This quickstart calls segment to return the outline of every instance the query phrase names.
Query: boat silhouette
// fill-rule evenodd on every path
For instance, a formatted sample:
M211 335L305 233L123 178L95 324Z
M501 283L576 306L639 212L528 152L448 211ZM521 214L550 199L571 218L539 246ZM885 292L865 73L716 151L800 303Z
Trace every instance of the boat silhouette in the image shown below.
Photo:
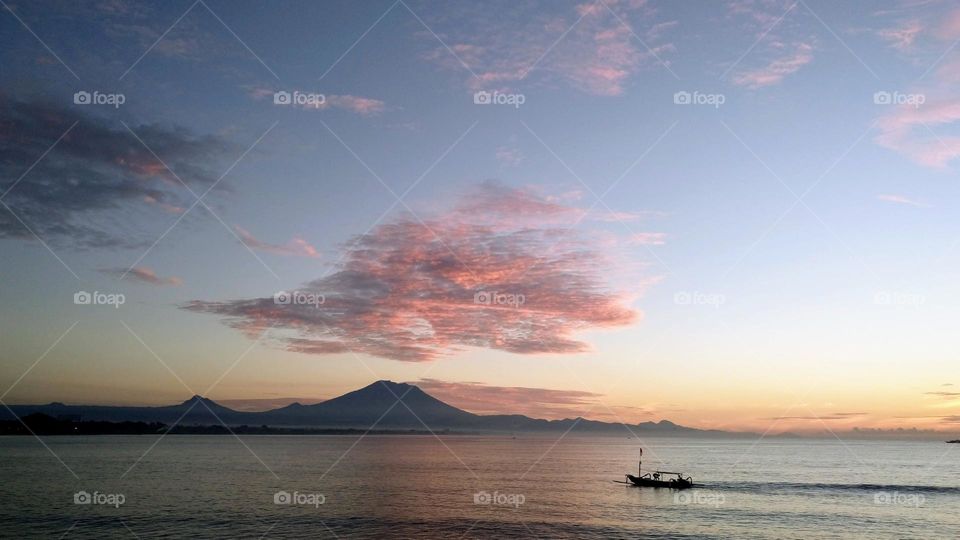
M638 475L625 474L627 481L621 483L638 487L650 487L676 489L686 489L694 487L693 478L685 475L679 472L661 471L657 470L646 473L642 473L642 448L640 451L640 459L638 463Z

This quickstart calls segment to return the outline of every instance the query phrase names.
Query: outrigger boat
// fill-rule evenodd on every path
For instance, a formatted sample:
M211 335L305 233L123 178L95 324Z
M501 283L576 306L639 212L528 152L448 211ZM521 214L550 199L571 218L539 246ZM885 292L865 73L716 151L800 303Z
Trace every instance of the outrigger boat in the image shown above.
M692 477L688 476L684 477L683 473L664 471L655 471L646 473L642 473L642 448L640 452L641 458L638 464L638 475L625 474L627 481L622 483L639 487L652 487L676 489L687 489L694 486Z

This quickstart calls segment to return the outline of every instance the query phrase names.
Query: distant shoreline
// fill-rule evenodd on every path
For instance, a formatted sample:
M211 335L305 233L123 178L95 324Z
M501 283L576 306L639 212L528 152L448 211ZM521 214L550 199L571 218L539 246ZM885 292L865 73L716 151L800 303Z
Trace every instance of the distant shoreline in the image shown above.
M460 436L483 435L479 433L453 432L433 432L413 430L409 431L389 430L337 429L295 430L273 430L269 432L255 431L247 431L233 428L229 431L224 429L218 430L205 428L213 428L217 426L205 426L198 430L189 428L185 430L175 429L168 432L88 432L66 433L38 433L32 434L28 432L18 433L12 433L8 432L0 433L0 437L31 437L35 436L52 437L108 436L127 435L134 436L157 435L206 435L227 436L232 435L277 436L329 435L333 436L342 435L384 435L397 436L401 435L426 436L438 435L451 436Z
M55 417L42 413L32 413L13 420L0 420L0 436L65 436L140 435L208 435L319 436L324 435L339 436L404 436L469 436L530 437L545 436L554 432L541 430L532 431L518 430L456 430L447 428L436 430L409 428L370 429L359 427L293 427L239 424L212 424L170 425L163 422L125 421L84 421L73 418ZM690 438L717 440L746 438L749 434L737 433L714 434L698 433L644 433L643 437ZM806 437L779 434L766 437L772 441L830 440L830 437ZM907 440L943 443L944 439L914 438L860 437L856 440L879 440L894 441ZM621 438L623 434L611 431L570 432L570 436L605 436L613 438ZM948 443L960 443L960 439L944 441ZM637 440L632 435L626 438Z
M171 426L158 422L140 422L78 421L58 419L45 414L31 414L16 420L0 421L0 436L77 436L100 435L155 435L159 434L176 435L344 435L411 435L454 434L448 430L435 431L410 429L406 430L390 429L371 430L355 428L312 428L253 426L243 425L227 427L223 425L179 425Z

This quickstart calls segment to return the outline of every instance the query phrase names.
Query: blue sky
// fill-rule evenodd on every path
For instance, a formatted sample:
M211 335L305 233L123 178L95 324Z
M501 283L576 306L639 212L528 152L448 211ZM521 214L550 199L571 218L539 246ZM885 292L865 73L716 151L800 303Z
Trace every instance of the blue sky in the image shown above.
M5 401L167 403L195 389L220 399L325 398L381 378L474 383L473 388L527 388L529 412L583 411L558 389L588 392L593 416L676 420L702 426L762 428L779 415L849 413L838 427L915 425L947 429L956 421L950 322L959 298L950 270L958 263L955 168L960 12L946 2L878 2L855 6L821 2L621 2L467 3L392 2L275 4L207 1L162 4L9 2L2 15L3 143L2 304ZM455 300L455 311L415 304L451 280L471 290L492 286L462 278L498 275L515 271L510 287L531 292L529 320L489 310L478 315ZM336 300L319 312L257 311L277 290L310 289L309 281ZM381 308L396 310L396 320L369 322L364 289L339 271L392 271ZM123 293L127 301L117 309L73 304L77 290ZM324 105L313 109L273 103L275 91L323 94ZM121 106L74 103L77 91L124 95ZM522 106L475 104L476 91L522 97ZM512 263L543 255L549 272L524 276ZM421 268L451 252L461 274ZM344 308L368 326L330 320L327 311ZM647 396L632 391L643 376L665 381ZM360 254L353 242L362 237L389 242ZM506 250L472 260L477 242ZM675 103L678 91L720 105ZM577 262L551 255L567 248Z

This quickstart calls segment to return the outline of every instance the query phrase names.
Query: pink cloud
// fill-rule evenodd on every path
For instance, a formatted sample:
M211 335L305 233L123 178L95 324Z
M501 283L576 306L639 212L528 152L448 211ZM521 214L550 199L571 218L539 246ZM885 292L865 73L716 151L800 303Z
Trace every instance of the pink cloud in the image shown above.
M748 20L758 37L764 32L773 27L780 20L783 13L786 13L792 2L775 1L765 0L735 0L727 3L728 10L733 16L744 17Z
M654 24L646 31L646 39L650 41L657 41L668 31L673 29L678 26L679 22L674 20L675 21L668 21Z
M482 220L486 226L511 228L527 225L571 225L581 219L586 214L583 209L565 204L559 201L552 201L532 191L513 188L491 181L484 183L456 204L454 211L458 215L469 216L474 220Z
M931 205L899 195L885 194L881 194L877 195L877 199L890 202L918 207L928 207Z
M489 5L477 6L478 12L467 10L462 11L463 22L456 31L444 32L445 22L455 26L456 20L432 21L458 58L454 58L446 48L439 46L429 52L426 57L452 70L464 71L461 59L473 73L469 75L468 84L473 90L507 88L532 76L546 82L563 81L583 92L596 95L613 96L623 94L630 78L645 67L659 66L674 48L660 39L674 27L675 21L652 24L654 10L644 2L607 0L602 2L583 2L564 14L551 16L513 4L508 5L514 17L492 19L488 14L492 9ZM636 30L652 26L653 30L644 35L650 50L639 42L628 24Z
M385 110L385 103L379 100L350 95L328 95L326 101L329 106L348 110L365 116L379 114Z
M888 42L895 48L901 51L907 51L912 49L917 37L923 29L923 26L919 20L914 19L902 22L899 26L892 28L880 30L878 34L881 38Z
M612 222L620 222L635 221L643 217L644 213L616 211L598 210L595 207L591 214L592 218L599 221Z
M335 108L350 111L365 116L371 116L379 114L386 110L386 103L380 100L353 95L324 94L323 99L297 104L290 105L306 110L324 110ZM262 87L256 87L248 89L248 95L256 100L273 99L276 90ZM314 91L309 93L320 94ZM303 93L309 92L299 91Z
M143 283L161 286L180 286L183 282L181 278L177 277L159 277L153 269L143 266L139 266L128 269L111 269L101 270L102 272L119 276L132 278Z
M412 383L440 400L473 413L485 415L496 414L522 414L535 418L558 419L582 416L592 409L602 395L584 391L546 389L548 388L494 386L476 382L450 382L433 379L422 379Z
M744 40L750 48L746 56L738 60L739 64L731 65L724 74L731 72L733 84L753 89L757 89L778 84L813 61L816 41L808 26L800 24L796 21L797 14L804 9L802 3L798 4L795 0L740 0L727 3L730 22L742 30Z
M510 166L516 166L523 162L524 158L523 154L517 148L510 146L501 146L496 149L495 156L498 162Z
M603 395L587 391L550 389L546 388L496 386L478 382L452 382L433 379L422 379L412 383L440 400L473 413L485 415L508 414L521 414L534 418L553 420L578 417L619 422L631 422L652 415L654 411L641 407L609 405L602 401Z
M663 245L666 243L667 233L651 232L645 233L638 233L631 236L630 243L638 245Z
M876 121L878 133L873 140L879 145L895 151L923 166L944 169L960 155L960 136L945 134L955 130L960 119L960 100L956 96L957 84L960 80L960 54L952 46L960 36L960 8L950 4L928 3L923 10L910 10L910 19L900 21L899 31L892 32L893 46L909 54L909 58L924 70L924 76L911 89L900 92L913 98L913 102L889 108ZM931 59L937 59L931 66Z
M622 327L637 322L640 314L626 305L628 295L609 288L604 279L611 264L583 232L548 224L583 212L521 191L487 184L448 211L430 219L403 217L381 224L352 242L336 272L306 284L299 290L324 296L322 305L275 304L272 297L231 300L221 302L193 301L185 309L219 315L229 324L251 335L271 327L284 334L274 338L285 349L309 354L358 353L411 362L431 361L473 346L521 354L570 354L590 350L589 344L575 337L584 330Z
M794 73L813 60L813 45L806 43L798 43L791 53L773 60L762 68L744 71L734 76L733 83L742 86L755 89L780 83L786 77Z
M278 255L287 256L296 256L312 258L318 258L320 255L316 248L305 240L299 237L295 237L285 244L281 245L267 243L256 238L248 231L239 226L234 226L242 242L250 248Z
M569 192L555 196L543 195L531 189L522 189L512 188L489 180L473 190L456 205L455 212L466 215L472 215L474 220L483 220L486 225L497 227L541 226L547 225L571 227L583 221L610 222L633 222L653 213L640 213L609 210L595 206L589 210L570 204L583 196L579 191Z
M949 41L960 39L960 9L955 9L940 17L939 24L934 31L935 36L942 40Z
M877 35L895 49L912 55L912 59L925 69L933 59L945 53L945 45L960 39L960 9L951 3L935 2L919 2L915 5L904 5L903 9L876 13L875 16L890 16L894 18L888 27L876 31Z
M185 211L184 207L171 204L163 202L155 196L151 195L146 195L148 196L144 196L144 202L149 203L147 204L155 205L164 211L173 214L181 214Z
M249 96L257 100L268 98L274 96L275 90L263 87L255 87L251 88L247 87Z
M943 168L960 154L960 136L939 136L934 134L933 127L952 124L960 119L960 99L947 99L936 102L928 102L918 107L906 105L896 107L893 112L877 120L878 135L873 139L880 146L894 150L905 155L919 164L936 168Z

